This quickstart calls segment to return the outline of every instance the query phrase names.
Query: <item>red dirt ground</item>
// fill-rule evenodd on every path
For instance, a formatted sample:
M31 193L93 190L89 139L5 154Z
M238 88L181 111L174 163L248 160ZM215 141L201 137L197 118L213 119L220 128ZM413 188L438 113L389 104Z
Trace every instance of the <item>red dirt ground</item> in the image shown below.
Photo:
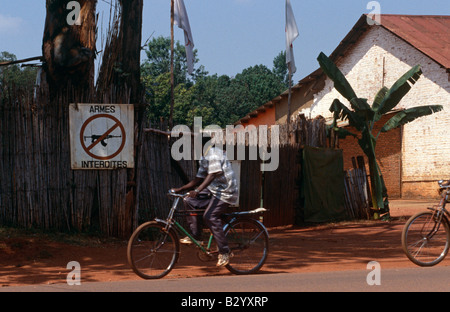
M364 221L322 225L304 228L292 227L269 229L270 239L270 252L267 262L259 273L294 272L310 272L352 270L366 270L367 262L378 261L382 268L415 267L403 253L400 242L401 231L408 217L417 211L424 210L429 204L424 201L393 201L391 205L392 221ZM105 243L98 240L80 240L75 243L52 239L45 235L33 235L11 235L0 240L0 287L24 285L66 283L66 278L70 270L65 267L71 261L78 261L81 266L81 278L84 283L89 282L131 280L139 279L128 266L126 256L126 241L109 241ZM214 262L202 262L196 257L196 248L183 246L180 260L173 271L166 278L181 278L231 274L225 269L217 269ZM450 265L450 256L439 265Z

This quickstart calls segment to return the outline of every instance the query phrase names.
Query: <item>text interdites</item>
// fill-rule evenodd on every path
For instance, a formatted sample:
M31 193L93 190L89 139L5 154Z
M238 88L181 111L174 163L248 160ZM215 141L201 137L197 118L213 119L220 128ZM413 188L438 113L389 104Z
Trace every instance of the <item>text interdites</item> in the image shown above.
M118 169L127 168L127 161L82 161L82 168L89 169L93 169L116 168Z

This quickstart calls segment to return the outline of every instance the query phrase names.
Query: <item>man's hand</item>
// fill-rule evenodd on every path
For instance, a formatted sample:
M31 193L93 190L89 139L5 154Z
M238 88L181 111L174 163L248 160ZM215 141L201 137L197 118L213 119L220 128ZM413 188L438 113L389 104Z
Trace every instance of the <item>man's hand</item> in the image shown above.
M195 198L198 196L199 192L196 190L192 190L194 191L190 191L188 194L188 197Z
M194 179L187 184L179 188L172 188L171 191L176 192L174 193L180 194L197 187L203 182L203 179L201 178L195 177ZM196 196L198 195L194 195L194 197Z

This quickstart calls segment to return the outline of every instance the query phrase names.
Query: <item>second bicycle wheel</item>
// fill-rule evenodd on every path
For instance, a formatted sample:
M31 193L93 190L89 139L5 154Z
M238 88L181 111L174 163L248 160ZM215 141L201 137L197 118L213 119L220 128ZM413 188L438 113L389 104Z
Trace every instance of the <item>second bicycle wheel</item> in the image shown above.
M135 273L139 276L145 279L156 279L161 278L168 274L173 268L179 257L179 250L178 235L172 230L166 232L164 224L154 221L150 221L139 226L132 235L128 243L127 254L129 264Z
M448 252L450 241L450 229L447 221L444 217L440 223L436 219L436 212L429 212L422 212L415 215L408 220L402 232L402 246L405 253L412 262L420 266L432 266L437 264L443 260Z
M257 272L263 265L268 255L269 247L269 237L266 229L258 222L252 219L237 219L227 226L225 230L226 237L233 256L230 260L230 263L226 266L229 271L235 274L251 274Z

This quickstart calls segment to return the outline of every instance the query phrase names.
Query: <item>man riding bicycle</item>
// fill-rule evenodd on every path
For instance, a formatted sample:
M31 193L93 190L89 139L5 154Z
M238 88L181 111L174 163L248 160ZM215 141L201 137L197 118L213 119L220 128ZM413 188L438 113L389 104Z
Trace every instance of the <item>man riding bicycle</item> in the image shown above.
M187 210L206 209L202 218L213 234L219 250L217 266L222 267L228 264L230 257L232 257L223 229L221 216L229 206L237 203L238 197L238 185L231 164L227 158L225 153L222 149L208 145L203 150L203 155L199 162L199 169L195 178L187 184L179 188L172 189L176 193L190 191L184 201L184 205ZM187 219L193 237L197 240L201 240L202 229L200 220L195 216L188 216ZM180 240L181 243L189 244L192 241L187 237Z

